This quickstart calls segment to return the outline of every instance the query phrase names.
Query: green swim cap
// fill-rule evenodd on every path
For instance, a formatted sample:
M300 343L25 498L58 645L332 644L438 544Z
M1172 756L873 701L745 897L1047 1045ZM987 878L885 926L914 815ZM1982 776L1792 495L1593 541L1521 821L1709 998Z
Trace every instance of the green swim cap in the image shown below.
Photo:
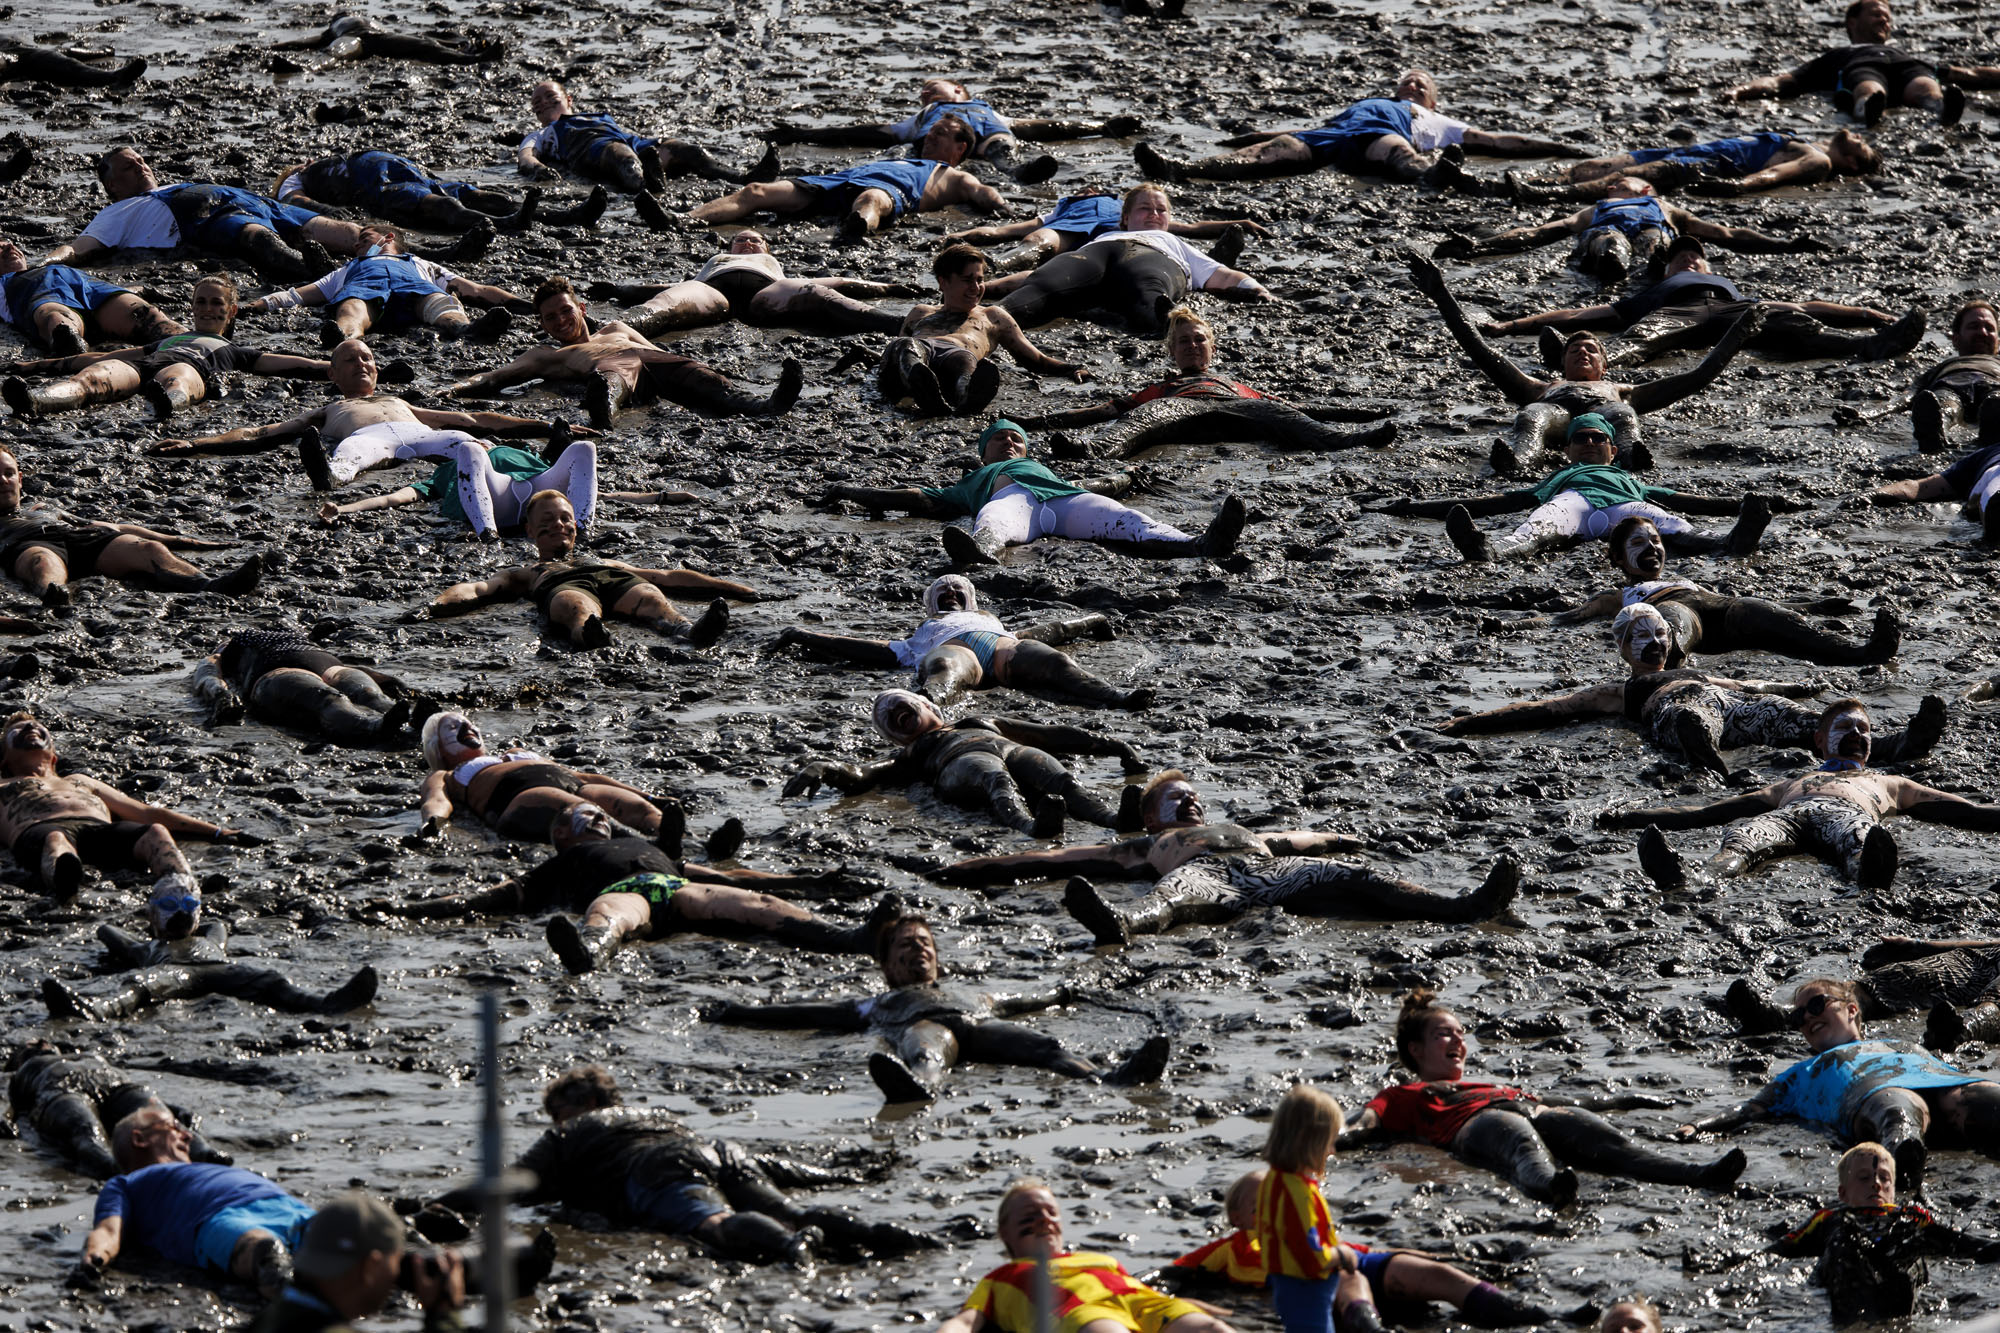
M1615 438L1616 433L1610 422L1602 415L1595 413L1588 413L1573 417L1567 428L1565 438L1566 442L1574 437L1580 430L1591 429L1597 430L1609 438Z
M1025 441L1028 437L1027 431L1015 422L1005 418L1000 418L995 420L983 431L978 440L978 446L981 452L993 436L1002 431L1012 431L1021 435Z

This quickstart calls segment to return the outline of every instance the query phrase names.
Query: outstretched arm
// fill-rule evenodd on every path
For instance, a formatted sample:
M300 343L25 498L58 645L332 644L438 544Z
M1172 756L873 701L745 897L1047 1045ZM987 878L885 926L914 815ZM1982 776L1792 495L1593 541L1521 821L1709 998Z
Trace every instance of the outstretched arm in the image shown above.
M101 799L107 810L115 819L157 825L174 835L198 837L214 842L232 841L243 836L222 826L188 816L167 808L154 806L135 800L107 784L82 774L71 779L75 784L87 788Z
M858 504L873 512L896 510L920 516L934 516L940 514L940 507L935 500L916 487L882 488L843 484L835 484L826 491L823 498L828 501L843 501Z
M1594 210L1586 209L1574 215L1536 226L1515 228L1482 239L1455 235L1435 248L1432 255L1445 258L1470 257L1518 253L1541 247L1578 234L1586 228Z
M1742 497L1720 496L1710 496L1692 492L1676 491L1669 494L1653 494L1650 501L1675 512L1715 516L1733 515L1740 511Z
M1643 415L1696 393L1715 380L1742 347L1763 328L1765 313L1761 305L1752 305L1736 321L1704 358L1691 370L1635 386L1626 394L1626 401L1635 411Z
M944 236L946 243L963 243L981 246L1024 237L1039 229L1043 224L1038 216L1024 221L982 226Z
M145 453L157 455L186 455L207 453L237 455L265 452L302 435L322 422L325 412L321 410L267 426L239 428L213 435L186 439L163 439L146 448Z
M1971 831L1988 832L2000 831L2000 804L1982 804L1902 778L1896 791L1899 812L1913 818Z
M1461 142L1466 151L1501 157L1548 157L1587 158L1593 156L1593 150L1557 140L1510 132L1492 132L1468 128Z
M1682 209L1669 205L1667 211L1670 222L1679 232L1744 253L1780 254L1810 252L1829 248L1828 243L1806 231L1800 231L1790 238L1779 237L1750 228L1712 223Z
M1037 416L1014 418L1027 430L1043 430L1083 426L1116 420L1122 413L1114 403L1105 403Z
M1578 606L1556 613L1549 617L1549 623L1555 625L1571 625L1591 620L1614 617L1623 606L1623 599L1620 592L1614 589L1597 593Z
M1717 825L1752 816L1775 808L1774 788L1768 787L1755 792L1734 796L1706 804L1668 804L1635 808L1623 811L1606 811L1598 813L1595 823L1604 828L1631 828L1655 825L1663 829L1684 829Z
M1920 479L1909 479L1886 484L1867 494L1887 499L1917 502L1954 499L1953 490L1942 474L1934 474Z
M1344 1129L1335 1143L1338 1149L1345 1150L1361 1145L1377 1137L1379 1132L1379 1119L1373 1110L1365 1108L1355 1116L1346 1120Z
M1114 628L1108 616L1102 613L1089 613L1076 617L1045 620L1014 630L1016 639L1029 639L1049 645L1058 645L1086 637L1107 640L1113 636Z
M530 350L506 364L452 385L445 392L456 397L481 396L492 390L541 377L558 368L559 349L538 347Z
M1277 298L1252 276L1224 265L1202 282L1202 290L1229 300L1265 303L1274 303Z
M1561 331L1618 329L1625 323L1610 304L1586 307L1556 309L1526 316L1515 320L1492 323L1485 326L1484 332L1496 335L1509 335L1535 331L1546 326Z
M761 136L768 142L780 145L807 144L821 146L889 147L903 142L894 125L885 123L870 124L866 123L819 127L798 126L780 123Z
M323 503L316 514L322 524L333 524L346 515L404 506L419 502L424 497L413 487L403 487L394 491L343 504L330 501Z
M1034 346L1011 315L997 307L991 307L991 317L995 339L1020 365L1038 375L1046 377L1061 376L1080 383L1091 378L1090 371L1079 363L1068 362L1049 355Z
M1130 876L1145 867L1145 850L1151 839L1140 838L1117 843L1032 851L970 859L945 867L927 876L941 883L963 885L1007 884L1077 874Z
M449 430L458 430L486 437L514 439L531 438L549 438L562 425L558 421L528 418L490 411L452 411L412 407L413 414L421 424ZM570 426L571 434L579 438L593 437L600 433L588 427Z
M1337 852L1361 850L1367 846L1366 841L1349 834L1321 831L1294 831L1261 835L1265 843L1277 855L1316 856Z
M1412 253L1408 258L1412 277L1418 288L1433 301L1448 329L1477 367L1512 402L1519 406L1538 400L1552 383L1529 376L1485 340L1465 316L1461 306L1445 284L1442 273L1429 258Z
M816 656L831 658L871 669L894 670L901 664L892 645L887 642L788 627L769 645L768 651L796 648Z
M1545 700L1519 701L1485 712L1455 717L1436 728L1443 734L1456 736L1491 734L1510 731L1538 729L1588 717L1615 716L1623 709L1623 688L1617 684L1593 687Z
M749 602L760 600L760 594L750 586L685 569L648 569L628 566L631 572L664 591L692 592Z
M1075 1003L1078 997L1075 989L1065 986L1058 986L1048 990L1016 994L1003 994L991 996L992 1009L996 1016L1003 1017L1039 1012L1061 1005Z
M1831 161L1822 151L1815 151L1744 176L1731 183L1734 188L1727 193L1741 194L1770 190L1786 185L1802 185L1815 183L1830 176L1833 170Z
M1679 1126L1675 1133L1676 1138L1690 1139L1701 1133L1724 1132L1766 1117L1770 1114L1770 1106L1776 1097L1775 1085L1768 1085L1755 1096L1725 1110Z
M821 1028L839 1031L858 1032L866 1030L867 1020L856 1001L815 1002L739 1004L729 1003L717 1006L704 1014L708 1021L728 1025L767 1028Z
M1126 773L1145 772L1144 762L1129 743L1070 725L1041 723L1020 719L1000 717L990 719L997 731L1011 740L1054 754L1119 758Z
M1433 500L1398 499L1380 511L1401 516L1445 518L1453 507L1463 507L1474 516L1488 516L1531 509L1539 503L1533 490L1519 490L1472 497L1450 497Z
M93 254L106 249L103 243L86 234L79 234L47 253L42 260L43 264L65 264L83 260Z
M1019 139L1038 142L1095 137L1121 137L1137 133L1144 127L1139 118L1131 115L1120 115L1097 121L1046 119L1012 120L1009 124L1010 132Z
M261 376L323 381L329 378L331 362L288 354L267 352L258 354L249 367L251 373Z
M1199 222L1171 222L1166 229L1171 234L1202 239L1220 237L1231 228L1240 226L1255 235L1268 237L1271 233L1265 226L1250 218L1243 218L1210 220Z
M863 766L829 761L815 761L807 765L786 782L781 794L784 798L816 796L822 784L834 787L845 794L852 795L871 790L894 775L903 765L900 757Z
M430 618L440 618L461 614L489 604L519 598L527 590L532 574L532 567L514 567L500 572L484 580L462 582L451 586L436 596L427 607Z

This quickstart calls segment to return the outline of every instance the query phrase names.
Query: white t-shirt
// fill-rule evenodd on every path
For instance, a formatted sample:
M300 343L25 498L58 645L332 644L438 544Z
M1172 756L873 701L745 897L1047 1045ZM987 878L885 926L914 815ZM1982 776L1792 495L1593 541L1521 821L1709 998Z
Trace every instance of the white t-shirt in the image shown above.
M1223 266L1179 238L1163 230L1111 231L1095 237L1085 248L1113 242L1132 241L1154 249L1168 256L1186 273L1193 287L1203 287Z
M1413 147L1422 152L1429 152L1445 146L1461 143L1470 125L1411 102L1412 127L1410 138Z
M449 284L457 279L457 275L439 264L419 256L394 255L375 258L393 258L412 267L419 276L442 290L449 290ZM367 261L354 259L332 271L313 285L324 299L330 302L345 285L349 271L355 264Z
M148 193L112 203L97 214L81 233L107 247L168 248L180 244L180 233L172 212L161 200Z
M519 147L531 149L537 157L546 161L547 155L554 150L557 130L556 123L552 122L523 137Z
M280 185L275 197L281 201L287 200L295 194L303 192L304 185L302 172L296 172L287 176Z
M908 639L892 642L891 646L900 665L915 670L928 654L943 643L970 631L986 631L1005 636L1009 633L1000 619L982 612L955 611L929 619L920 624Z
M694 281L705 282L715 276L726 273L750 270L763 274L773 280L782 280L785 276L782 266L776 256L767 252L742 254L723 252L713 256L695 276Z

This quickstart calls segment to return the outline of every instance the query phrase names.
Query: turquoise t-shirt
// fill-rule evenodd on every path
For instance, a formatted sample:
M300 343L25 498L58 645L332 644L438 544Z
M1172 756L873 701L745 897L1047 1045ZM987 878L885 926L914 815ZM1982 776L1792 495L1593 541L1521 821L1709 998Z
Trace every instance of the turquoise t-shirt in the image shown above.
M1011 458L982 466L949 488L921 488L924 495L962 514L976 514L986 503L993 492L1010 482L1022 486L1039 502L1082 493L1082 489L1064 482L1039 462L1026 458Z
M1576 464L1559 471L1534 490L1537 502L1545 504L1564 491L1576 491L1596 509L1610 508L1617 505L1652 500L1674 494L1673 489L1647 486L1631 473L1611 464Z

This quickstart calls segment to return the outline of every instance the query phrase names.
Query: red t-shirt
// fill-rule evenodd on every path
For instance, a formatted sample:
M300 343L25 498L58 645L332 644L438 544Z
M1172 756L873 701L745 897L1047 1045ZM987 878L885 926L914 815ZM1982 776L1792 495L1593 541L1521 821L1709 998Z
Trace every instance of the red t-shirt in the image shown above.
M1384 1088L1365 1108L1374 1112L1383 1132L1423 1138L1442 1148L1450 1148L1462 1126L1472 1117L1497 1101L1534 1100L1533 1096L1519 1089L1481 1083L1447 1082L1411 1083Z
M1263 399L1264 395L1244 384L1228 381L1206 372L1178 376L1146 387L1115 401L1121 412L1156 399L1186 397L1212 399Z

